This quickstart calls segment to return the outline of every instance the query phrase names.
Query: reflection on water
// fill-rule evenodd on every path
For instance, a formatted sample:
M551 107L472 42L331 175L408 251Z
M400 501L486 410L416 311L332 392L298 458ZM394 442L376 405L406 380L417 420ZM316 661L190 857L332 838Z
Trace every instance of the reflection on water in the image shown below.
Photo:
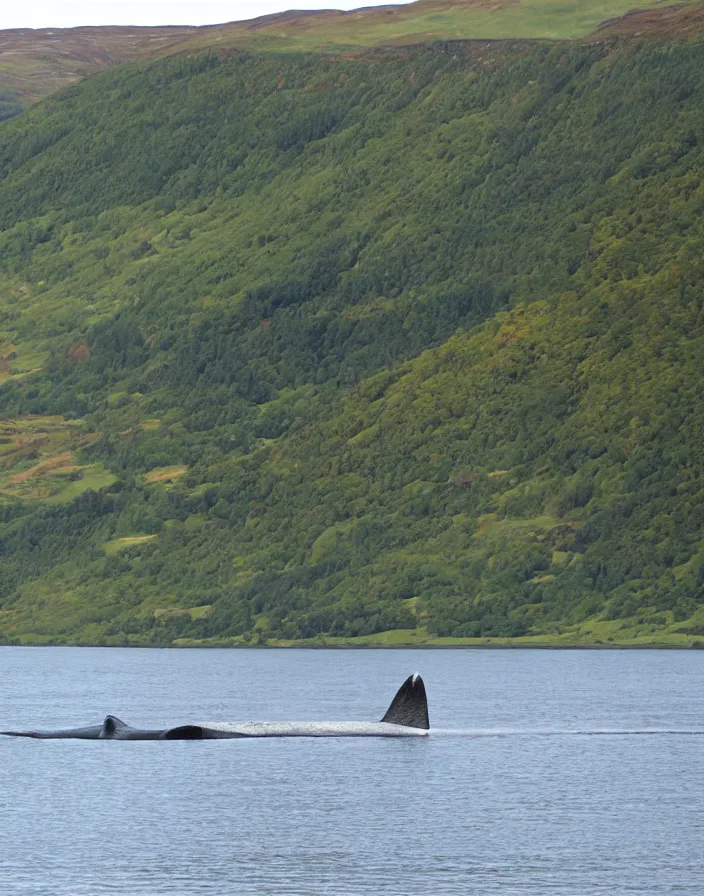
M434 737L467 737L471 738L488 737L558 737L581 736L674 736L704 736L704 729L677 729L653 728L651 729L610 729L537 731L512 729L485 729L481 730L469 729L434 729L432 733Z
M394 651L198 651L0 648L0 728L50 728L94 723L110 712L137 726L159 727L202 719L379 719L402 680L414 670L424 674L430 702L432 737L406 740L285 740L173 742L97 742L0 739L0 895L5 896L128 894L385 894L509 894L513 896L702 893L704 825L704 652Z

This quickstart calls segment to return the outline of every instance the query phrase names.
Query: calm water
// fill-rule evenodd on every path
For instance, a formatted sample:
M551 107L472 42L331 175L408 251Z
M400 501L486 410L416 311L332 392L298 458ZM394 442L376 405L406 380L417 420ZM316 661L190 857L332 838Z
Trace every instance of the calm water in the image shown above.
M521 896L615 894L704 894L704 652L382 651L200 651L0 648L0 728L90 724L111 712L136 725L155 727L202 720L295 719L379 719L402 680L414 670L424 674L434 732L428 739L147 742L38 741L0 738L0 894L70 896L181 894L395 894L517 894Z

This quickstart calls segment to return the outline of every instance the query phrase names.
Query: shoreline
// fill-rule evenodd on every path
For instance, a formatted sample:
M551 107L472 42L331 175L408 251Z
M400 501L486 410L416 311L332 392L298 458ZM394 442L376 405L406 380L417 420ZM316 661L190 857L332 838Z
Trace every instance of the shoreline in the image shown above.
M314 643L274 644L223 644L182 643L160 644L122 644L88 643L77 644L57 643L28 643L24 644L0 643L0 648L84 648L117 650L121 649L206 650L407 650L539 650L543 651L588 650L594 651L625 650L673 650L677 651L704 650L704 638L690 644L644 643L575 643L557 644L535 643L460 643L454 644L432 643L358 644Z

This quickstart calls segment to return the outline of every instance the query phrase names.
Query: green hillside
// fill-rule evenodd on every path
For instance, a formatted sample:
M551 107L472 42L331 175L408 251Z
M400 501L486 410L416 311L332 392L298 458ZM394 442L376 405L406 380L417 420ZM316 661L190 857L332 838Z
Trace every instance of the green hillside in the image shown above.
M704 643L704 411L704 187L704 44L661 40L636 45L609 38L589 45L510 43L475 46L454 43L344 57L213 52L112 69L51 97L0 128L0 569L0 632L7 641L81 643L385 643L522 638L528 643Z

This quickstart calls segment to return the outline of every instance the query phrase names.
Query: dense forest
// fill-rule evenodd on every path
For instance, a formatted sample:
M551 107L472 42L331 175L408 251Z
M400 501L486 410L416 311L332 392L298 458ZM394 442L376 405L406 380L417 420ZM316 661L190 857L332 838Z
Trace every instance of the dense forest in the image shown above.
M7 643L189 644L430 643L443 639L575 643L704 644L704 43L610 38L584 44L538 42L453 43L335 56L211 52L119 67L83 80L0 125L0 637Z

